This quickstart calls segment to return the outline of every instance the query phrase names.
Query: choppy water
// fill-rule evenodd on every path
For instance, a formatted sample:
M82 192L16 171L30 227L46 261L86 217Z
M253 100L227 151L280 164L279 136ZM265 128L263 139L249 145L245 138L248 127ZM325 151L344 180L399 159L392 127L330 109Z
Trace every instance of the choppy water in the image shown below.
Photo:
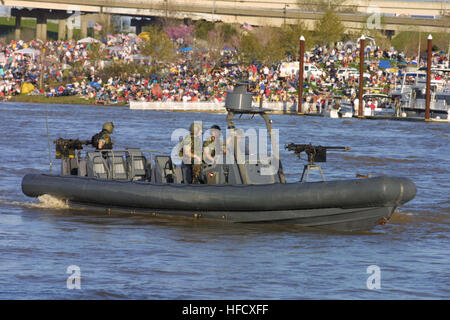
M280 129L280 144L291 142L350 146L352 151L345 153L329 153L327 162L323 167L328 180L354 178L356 174L409 176L419 188L416 198L397 210L389 224L376 227L372 232L348 234L317 231L294 227L238 225L131 217L114 217L71 210L49 198L31 199L22 194L20 185L23 174L48 170L49 166L44 105L32 104L0 103L0 299L110 299L407 299L450 299L449 237L450 225L450 157L449 144L450 128L448 124L284 116L272 116L274 128ZM60 137L88 139L99 130L104 121L113 121L115 125L114 139L118 147L134 147L169 150L174 146L169 137L175 128L186 128L195 120L203 120L207 126L217 123L225 128L224 115L212 114L133 111L123 108L56 105L48 105L50 140ZM284 168L289 181L298 180L303 165L294 155L281 150ZM67 268L72 265L79 266L81 275L81 289L67 290ZM380 268L381 289L368 290L366 283L368 278L367 268L373 264ZM253 122L246 121L237 123L247 129Z

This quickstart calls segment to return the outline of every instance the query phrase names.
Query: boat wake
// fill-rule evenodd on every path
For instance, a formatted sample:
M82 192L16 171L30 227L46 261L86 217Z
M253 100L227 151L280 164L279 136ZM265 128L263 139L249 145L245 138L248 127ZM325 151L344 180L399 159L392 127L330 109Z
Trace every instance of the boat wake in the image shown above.
M37 198L39 202L37 203L31 202L9 201L0 201L0 203L3 203L8 205L26 207L30 208L53 209L69 209L70 207L65 201L50 195L46 194L45 194L38 197Z
M46 194L43 195L38 197L38 199L39 203L33 205L36 207L50 209L68 209L69 205L65 201L50 195Z

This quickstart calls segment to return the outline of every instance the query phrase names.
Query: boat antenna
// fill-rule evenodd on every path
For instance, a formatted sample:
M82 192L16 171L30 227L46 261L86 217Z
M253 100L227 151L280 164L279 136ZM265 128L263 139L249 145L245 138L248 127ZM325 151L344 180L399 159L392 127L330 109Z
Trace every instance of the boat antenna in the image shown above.
M53 173L53 169L52 158L51 149L50 138L48 120L48 111L47 104L45 104L45 108L46 126L48 144L49 160L49 169L50 173ZM40 75L39 82L40 90L43 90L44 67L46 49L42 46L41 45L40 60Z
M48 144L49 162L49 170L52 175L53 172L52 156L51 149L50 136L49 132L48 117L48 111L47 104L45 104L45 109L46 127Z

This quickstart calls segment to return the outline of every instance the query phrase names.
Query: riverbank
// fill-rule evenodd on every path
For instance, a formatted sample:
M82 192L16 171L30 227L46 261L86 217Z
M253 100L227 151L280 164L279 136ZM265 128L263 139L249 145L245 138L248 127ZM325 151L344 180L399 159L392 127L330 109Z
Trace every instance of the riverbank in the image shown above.
M218 113L225 114L226 110L223 104L208 102L189 103L177 102L143 102L137 101L123 102L112 104L105 104L97 103L97 99L88 99L78 96L68 96L48 97L40 95L20 95L13 96L6 102L17 102L43 104L67 104L91 106L103 106L128 107L132 110L163 111L193 113ZM263 102L263 109L269 114L325 117L322 113L301 113L297 112L295 104L283 102ZM391 120L396 121L431 122L450 123L449 119L432 119L426 120L422 118L414 117L369 116L359 117L354 115L353 118L372 120Z
M66 104L89 105L112 106L118 106L122 107L127 106L127 102L121 102L113 104L104 103L97 103L97 99L89 99L78 96L64 96L50 97L39 95L16 95L18 96L13 96L6 101L11 102L36 103L47 104Z

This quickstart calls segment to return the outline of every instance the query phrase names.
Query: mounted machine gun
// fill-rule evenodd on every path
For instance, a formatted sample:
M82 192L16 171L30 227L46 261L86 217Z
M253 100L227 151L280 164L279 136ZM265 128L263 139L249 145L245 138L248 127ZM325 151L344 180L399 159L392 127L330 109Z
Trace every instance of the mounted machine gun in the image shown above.
M300 144L290 143L284 146L288 151L292 151L300 158L302 152L306 152L308 159L308 163L304 167L303 173L300 181L303 182L303 178L306 172L306 181L308 181L309 175L309 170L319 170L321 174L323 182L326 179L320 166L315 164L315 162L326 162L326 156L327 150L342 150L347 151L351 149L349 147L333 146L315 146L311 144Z

